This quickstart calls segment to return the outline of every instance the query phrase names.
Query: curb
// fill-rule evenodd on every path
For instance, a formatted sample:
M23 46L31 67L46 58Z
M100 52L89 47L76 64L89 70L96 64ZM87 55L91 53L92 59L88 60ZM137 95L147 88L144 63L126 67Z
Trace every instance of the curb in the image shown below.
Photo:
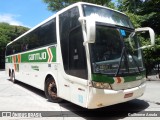
M154 75L152 76L147 76L149 77L145 79L148 81L160 81L160 78L158 78L158 75Z

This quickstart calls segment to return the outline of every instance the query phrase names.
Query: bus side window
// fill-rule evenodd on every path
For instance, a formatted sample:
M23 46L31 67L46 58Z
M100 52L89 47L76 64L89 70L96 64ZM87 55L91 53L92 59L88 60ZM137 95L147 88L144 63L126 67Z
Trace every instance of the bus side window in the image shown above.
M56 44L57 43L56 34L56 19L55 18L51 20L43 25L39 28L39 40L40 46L45 46L51 44Z

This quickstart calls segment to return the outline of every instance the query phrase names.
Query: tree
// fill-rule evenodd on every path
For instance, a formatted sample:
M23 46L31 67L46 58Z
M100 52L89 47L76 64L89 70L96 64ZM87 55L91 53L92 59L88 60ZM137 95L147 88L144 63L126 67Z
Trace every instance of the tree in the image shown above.
M125 0L119 0L118 9L121 11L126 13L131 19L132 23L134 23L135 27L150 27L155 31L156 35L156 46L154 46L154 48L147 49L143 50L144 56L145 65L148 73L150 72L155 65L156 64L160 64L160 55L159 57L160 50L160 46L157 45L160 45L160 13L159 15L160 7L159 9L160 4L160 0L129 0L131 1ZM144 45L146 44L146 41L145 41L141 44Z
M25 27L19 26L14 26L10 25L7 23L0 23L0 67L1 69L4 68L4 60L5 52L5 48L7 44L8 43L10 42L22 34L28 30L30 29Z
M48 3L48 10L54 11L52 12L58 11L67 6L74 3L82 1L83 2L87 2L101 5L106 6L113 8L114 8L114 3L111 2L111 0L43 0L47 5Z
M141 21L142 26L146 26L148 25L153 28L156 34L160 35L160 28L159 30L160 26L160 6L159 8L160 4L160 0L146 0L143 4L143 5L138 14L140 15L144 15L144 18L142 22Z
M142 16L141 22L140 23L142 27L144 27L148 26L152 28L153 29L154 29L156 36L155 41L156 39L156 46L155 46L153 50L153 48L144 50L144 55L145 59L146 69L148 70L148 74L156 64L160 64L160 57L159 55L160 51L160 47L157 45L160 45L160 16L159 12L160 10L159 5L160 7L160 0L145 0L142 5L141 8L137 14L141 16Z
M135 13L140 10L138 9L141 8L143 1L144 0L118 0L118 8L120 11L132 13Z

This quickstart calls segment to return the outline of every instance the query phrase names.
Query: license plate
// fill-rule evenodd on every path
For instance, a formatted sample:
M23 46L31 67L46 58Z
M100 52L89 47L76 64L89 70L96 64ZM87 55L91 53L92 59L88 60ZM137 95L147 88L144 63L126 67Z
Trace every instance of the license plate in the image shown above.
M129 94L125 94L124 97L124 98L128 98L133 96L133 93L127 93Z

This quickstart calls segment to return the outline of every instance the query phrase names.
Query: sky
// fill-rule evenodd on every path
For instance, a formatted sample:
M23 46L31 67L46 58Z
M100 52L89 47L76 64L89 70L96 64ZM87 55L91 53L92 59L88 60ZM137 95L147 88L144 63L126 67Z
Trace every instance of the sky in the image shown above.
M44 3L43 0L0 0L0 22L6 22L10 24L11 25L23 26L31 28L35 26L46 19L54 14L54 13L48 10L47 8L47 4ZM111 0L114 2L117 0Z
M23 26L31 28L35 26L41 22L54 14L54 13L48 10L47 9L47 4L44 3L43 0L0 0L0 22L6 22L10 24L11 25Z

